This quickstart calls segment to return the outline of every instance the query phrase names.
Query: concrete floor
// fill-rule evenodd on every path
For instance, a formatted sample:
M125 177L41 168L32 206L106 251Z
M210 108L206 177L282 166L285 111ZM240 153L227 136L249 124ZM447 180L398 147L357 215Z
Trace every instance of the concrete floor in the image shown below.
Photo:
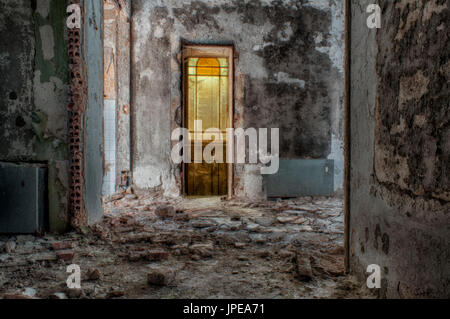
M9 298L256 298L366 298L371 297L361 282L350 276L344 275L344 232L342 200L337 198L302 198L294 200L257 202L204 198L171 200L154 193L116 195L105 204L105 216L102 222L84 230L84 234L72 233L61 236L20 236L0 238L0 297ZM66 267L71 264L80 265L82 276L81 290L68 289L66 283L67 276Z

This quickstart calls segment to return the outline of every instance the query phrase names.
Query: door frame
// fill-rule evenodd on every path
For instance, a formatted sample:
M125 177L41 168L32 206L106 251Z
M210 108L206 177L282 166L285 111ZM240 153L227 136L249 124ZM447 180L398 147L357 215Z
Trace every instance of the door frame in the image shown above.
M181 59L182 81L182 127L186 128L188 119L187 118L187 82L186 77L187 73L185 59L193 57L204 58L206 57L211 58L228 58L229 64L229 101L228 108L229 128L234 128L234 77L235 73L234 62L234 45L195 44L186 42L182 42L181 47ZM234 163L227 163L227 196L229 200L233 196L234 174ZM181 179L182 181L182 193L185 197L187 194L187 164L183 162L182 167ZM230 140L227 140L227 155L230 151L233 159L235 158L234 149L234 139Z

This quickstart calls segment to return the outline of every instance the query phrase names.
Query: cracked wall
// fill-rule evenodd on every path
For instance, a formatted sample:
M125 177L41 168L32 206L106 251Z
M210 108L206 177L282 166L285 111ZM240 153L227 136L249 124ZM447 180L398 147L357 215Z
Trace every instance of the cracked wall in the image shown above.
M343 80L344 22L342 1L221 1L173 1L169 0L154 2L139 0L132 2L133 21L132 32L132 124L132 160L134 184L140 188L162 187L166 194L177 196L180 192L180 167L170 164L171 143L170 138L171 131L180 125L181 90L180 47L182 40L200 44L234 44L236 52L235 67L235 127L279 127L281 158L331 158L336 160L336 187L342 186L343 154ZM235 165L235 193L258 199L263 196L262 181L257 165Z
M450 116L448 112L449 106L449 63L448 54L450 47L444 17L448 15L447 2L434 0L426 2L418 1L407 6L403 3L396 3L390 15L385 17L385 25L395 26L384 34L378 34L377 41L379 49L377 65L377 72L381 77L378 89L378 100L375 117L376 121L375 161L377 178L382 183L399 187L402 191L411 192L413 196L423 196L450 201ZM412 47L412 41L416 41Z
M378 264L382 270L382 287L377 293L383 297L450 297L450 261L449 172L449 117L448 60L449 45L447 27L449 19L448 2L439 0L427 1L412 1L378 1L382 9L382 26L379 31L367 29L365 8L374 1L351 1L352 22L351 31L351 153L350 261L352 270L364 279L367 265Z
M48 178L49 218L51 231L64 231L68 223L68 159L67 136L68 113L66 109L68 81L65 22L65 13L66 7L64 2L55 0L20 1L0 0L0 29L3 35L0 41L0 72L2 73L0 89L0 135L3 145L0 151L0 161L9 162L46 163L49 169Z

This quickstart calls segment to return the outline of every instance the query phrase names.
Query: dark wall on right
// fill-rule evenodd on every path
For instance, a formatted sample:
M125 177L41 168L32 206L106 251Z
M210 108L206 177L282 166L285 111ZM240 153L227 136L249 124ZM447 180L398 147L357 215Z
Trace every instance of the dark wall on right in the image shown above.
M448 0L378 1L382 9L382 26L378 31L365 26L368 15L365 11L368 5L377 1L351 0L351 155L350 258L352 270L362 277L366 276L366 267L371 264L378 264L382 270L382 288L377 292L383 297L450 297L450 133L449 82L450 72L448 28L449 15Z
M413 1L408 5L407 1L400 1L394 5L389 1L384 1L382 8L385 12L383 21L386 30L377 34L378 55L376 69L379 77L378 102L376 107L375 166L377 178L381 182L417 196L440 199L448 202L450 198L450 132L449 91L450 63L449 59L450 47L448 27L449 13L447 6L448 1Z

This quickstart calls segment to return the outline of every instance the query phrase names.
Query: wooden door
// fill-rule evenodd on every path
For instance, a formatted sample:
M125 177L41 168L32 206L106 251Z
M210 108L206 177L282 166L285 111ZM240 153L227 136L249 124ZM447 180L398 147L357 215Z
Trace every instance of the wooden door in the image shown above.
M204 152L206 146L212 142L218 142L213 139L205 139L203 135L206 130L215 128L220 135L220 146L222 150L222 163L206 163L203 159L202 163L194 163L186 164L186 194L192 196L222 196L228 193L228 166L226 162L226 130L229 120L229 75L228 58L220 57L190 57L185 59L185 85L186 103L185 107L186 117L186 126L190 133L191 149L191 156L193 160L195 151L194 142L202 139L202 146L196 151Z

